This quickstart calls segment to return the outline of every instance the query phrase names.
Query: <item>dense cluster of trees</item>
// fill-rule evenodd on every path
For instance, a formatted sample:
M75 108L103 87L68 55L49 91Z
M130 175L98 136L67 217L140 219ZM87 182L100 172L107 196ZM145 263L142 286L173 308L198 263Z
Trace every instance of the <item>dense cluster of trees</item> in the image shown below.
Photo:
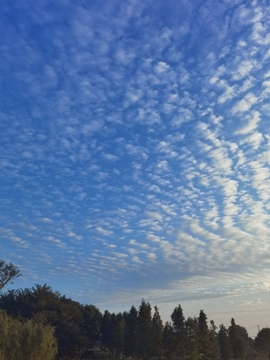
M102 314L94 305L83 305L64 296L54 291L47 285L36 285L30 289L10 290L0 295L0 360L10 359L51 360L55 359L104 358L114 360L126 358L133 359L215 360L247 359L252 357L256 359L269 359L270 343L270 328L264 328L258 334L255 341L248 337L246 329L238 324L232 318L230 326L226 328L223 324L217 327L213 321L208 322L205 312L201 309L198 316L185 318L181 305L176 306L171 315L171 320L163 324L157 307L152 308L148 302L143 299L138 309L132 306L129 312L111 313L107 310Z
M100 336L100 330L102 315L98 309L92 305L82 305L77 302L60 295L58 292L53 292L49 286L45 285L37 285L30 289L10 290L0 296L0 309L5 310L8 315L19 320L30 319L35 323L39 323L51 326L55 329L54 335L57 341L59 357L64 357L72 358L93 347Z
M58 351L54 328L48 324L46 325L39 321L34 321L33 319L29 318L10 316L3 310L0 310L0 360L55 360ZM13 279L21 275L19 269L11 263L8 264L3 261L0 261L0 291L8 282L12 282Z
M4 311L0 311L0 327L1 331L0 342L0 359L3 360L13 359L28 360L51 360L55 359L57 352L57 342L54 336L54 328L50 326L45 326L42 324L32 320L22 321L15 319L7 315Z

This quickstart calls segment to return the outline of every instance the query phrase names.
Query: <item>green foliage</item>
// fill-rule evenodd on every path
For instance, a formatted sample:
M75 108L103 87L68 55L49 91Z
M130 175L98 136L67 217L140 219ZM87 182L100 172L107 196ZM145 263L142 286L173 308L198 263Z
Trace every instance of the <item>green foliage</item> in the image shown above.
M210 358L211 350L211 345L212 345L210 341L208 328L207 321L207 317L203 310L200 310L199 319L198 317L199 333L199 343L200 355L201 353L200 359L204 360L208 360Z
M211 327L209 330L207 322L207 317L203 310L201 310L199 316L198 320L199 338L199 342L200 358L198 359L205 360L219 360L220 358L220 353L218 345L216 330L216 327L213 321L211 321Z
M122 353L123 353L124 345L124 335L125 323L123 314L119 313L117 315L113 314L112 315L112 345L115 350L116 350L117 356Z
M220 328L218 334L218 339L221 356L221 360L228 360L232 359L232 353L230 341L228 333L228 331L222 323L220 326Z
M101 339L105 347L109 349L110 350L112 350L113 347L112 342L112 323L111 314L108 310L104 310L106 311L104 312L101 324Z
M233 318L231 320L231 325L229 328L229 336L232 350L234 358L237 359L241 360L245 359L245 357L248 351L248 334L245 328L235 324L235 322Z
M174 310L171 316L171 318L173 325L175 337L175 343L177 351L177 357L184 358L185 356L185 349L186 337L185 320L181 306L180 307L180 303Z
M153 353L153 357L160 359L162 355L163 351L163 325L157 306L154 307L154 312L152 320L152 335L154 340Z
M21 351L20 360L51 360L55 358L57 351L57 344L56 340L54 336L54 328L50 326L39 323L34 322L34 320L29 320L22 324L20 328L20 335L22 347Z
M152 357L153 353L154 342L152 330L152 324L151 305L147 302L143 299L139 308L138 319L138 344L137 348L138 356L142 358L148 358Z
M20 326L19 322L8 316L4 311L0 311L0 330L1 328L0 335L0 360L14 359L15 360L19 354L19 349L21 345L19 335L19 326Z
M270 328L262 328L258 333L255 339L254 348L256 351L264 355L270 355Z
M200 359L199 338L199 327L198 320L199 319L190 317L185 321L186 333L187 331L186 350L186 356L188 360L196 360Z
M258 355L259 354L262 358L266 359L270 359L270 328L262 328L258 333L254 341L254 349Z
M219 345L217 329L217 327L212 319L210 322L209 335L209 337L211 345L211 351L209 355L210 359L214 360L218 360L218 359L222 360L221 357L221 353Z
M8 314L14 317L22 319L22 318L31 319L46 325L54 326L60 355L73 356L83 352L87 349L92 347L94 342L99 338L100 326L102 316L98 309L94 307L85 307L78 303L61 295L57 292L53 292L51 288L46 284L42 286L38 285L30 289L11 291L1 295L0 300L0 308L6 310Z
M0 291L8 282L12 282L13 279L20 276L21 274L18 268L11 263L8 264L4 262L6 261L0 260Z
M126 317L125 324L124 345L124 352L127 357L136 357L137 351L137 322L138 312L137 310L133 305Z
M102 315L98 308L97 308L93 305L85 305L83 309L83 313L85 326L85 332L90 336L92 341L91 346L93 346L95 342L99 339L100 330L102 318Z
M163 342L164 352L165 358L170 359L174 357L176 345L175 347L175 335L173 326L171 322L166 322L164 327L163 330Z
M54 360L57 353L57 343L54 334L54 330L52 327L37 323L31 320L24 322L14 319L6 314L5 312L1 311L0 314L0 329L1 327L0 335L0 360Z

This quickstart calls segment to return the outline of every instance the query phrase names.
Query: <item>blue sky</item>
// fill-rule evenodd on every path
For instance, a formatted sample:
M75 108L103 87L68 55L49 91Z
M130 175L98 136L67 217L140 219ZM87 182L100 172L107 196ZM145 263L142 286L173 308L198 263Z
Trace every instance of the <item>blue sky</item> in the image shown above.
M269 123L270 73L270 9L266 1L166 1L138 0L93 2L81 0L75 2L70 0L47 1L3 0L1 13L0 68L1 78L0 97L0 169L1 193L0 240L1 258L19 266L23 276L14 283L13 287L30 287L36 283L47 283L60 292L83 303L92 303L102 310L121 311L139 304L142 298L158 305L164 320L180 302L186 315L196 315L202 307L218 323L236 314L236 320L251 327L267 319L266 315L270 310L270 263L269 258L270 236L270 127Z

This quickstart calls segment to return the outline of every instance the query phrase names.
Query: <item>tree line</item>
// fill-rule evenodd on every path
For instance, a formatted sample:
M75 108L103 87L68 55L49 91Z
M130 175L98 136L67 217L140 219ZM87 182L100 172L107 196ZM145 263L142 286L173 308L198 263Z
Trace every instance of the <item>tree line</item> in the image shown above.
M36 285L30 289L9 290L0 294L0 360L12 359L17 360L21 359L36 360L73 359L94 358L112 360L132 359L137 360L157 359L180 360L242 360L250 358L259 359L270 359L270 328L261 329L254 341L249 337L246 329L237 324L233 318L228 329L222 323L218 328L213 321L208 322L207 316L204 311L200 310L198 316L185 318L180 303L173 311L169 321L163 323L157 306L152 307L148 301L142 300L139 307L131 306L130 311L112 313L107 310L101 313L95 305L83 305L52 290L50 286L46 285ZM13 277L20 276L18 272ZM2 273L0 265L0 278Z

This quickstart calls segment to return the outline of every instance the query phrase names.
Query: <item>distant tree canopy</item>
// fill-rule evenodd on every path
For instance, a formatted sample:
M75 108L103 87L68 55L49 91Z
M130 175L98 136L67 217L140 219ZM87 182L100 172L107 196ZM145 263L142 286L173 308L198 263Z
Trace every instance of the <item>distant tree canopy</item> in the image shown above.
M248 353L252 356L252 343L245 328L238 325L231 318L231 325L227 330L223 324L218 329L213 320L208 324L206 313L201 309L199 315L185 319L181 305L176 306L171 315L171 320L163 324L157 306L151 307L150 303L143 299L138 309L132 306L129 312L110 313L107 309L103 314L93 305L83 305L52 290L49 285L36 285L29 289L9 290L4 293L0 293L0 335L0 360L44 360L63 359L68 360L93 358L93 354L96 350L99 358L110 360L120 360L124 358L146 360L152 359L159 360L245 360ZM259 332L254 342L256 351L253 355L260 359L268 357L270 349L270 328L265 328ZM11 264L0 262L2 274L2 287L9 281L20 274L19 270Z
M13 279L20 276L21 274L19 269L11 263L7 264L5 261L1 260L0 261L0 291L8 282L12 282Z
M256 350L265 354L270 355L270 328L262 328L258 333L255 339L255 343L254 346L255 350Z

